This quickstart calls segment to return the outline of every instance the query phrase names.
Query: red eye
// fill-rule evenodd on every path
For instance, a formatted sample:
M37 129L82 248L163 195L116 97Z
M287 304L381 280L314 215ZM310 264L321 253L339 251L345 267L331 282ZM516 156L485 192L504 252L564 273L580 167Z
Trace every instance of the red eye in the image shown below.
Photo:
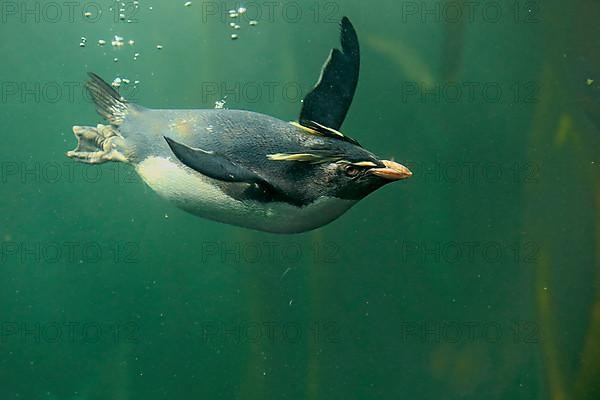
M345 170L347 176L353 177L359 174L360 170L357 167L350 165L346 167Z

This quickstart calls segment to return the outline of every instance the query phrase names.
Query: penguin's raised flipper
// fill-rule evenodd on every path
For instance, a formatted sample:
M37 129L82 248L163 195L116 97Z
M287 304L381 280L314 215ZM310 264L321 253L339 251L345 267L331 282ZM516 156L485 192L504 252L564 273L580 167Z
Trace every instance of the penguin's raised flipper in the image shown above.
M355 93L359 75L360 65L360 48L357 34L352 24L348 18L344 17L341 22L341 39L342 51L333 48L328 59L323 67L319 81L313 89L304 99L299 121L303 126L311 121L316 122L326 127L339 130L351 105Z
M197 148L193 148L175 141L167 137L164 137L175 156L185 165L194 170L204 175L217 180L228 182L236 182L257 183L259 184L266 183L263 179L253 172L236 164L227 158L214 152L204 150Z

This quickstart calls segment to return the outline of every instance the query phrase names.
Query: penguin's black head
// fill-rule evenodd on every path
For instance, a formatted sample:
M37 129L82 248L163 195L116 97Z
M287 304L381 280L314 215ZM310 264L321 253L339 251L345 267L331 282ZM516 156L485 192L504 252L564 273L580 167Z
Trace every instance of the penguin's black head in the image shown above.
M396 162L371 158L364 160L343 160L330 164L326 169L327 178L330 189L328 194L332 197L350 200L359 200L365 197L372 192L393 181L409 178L412 174L408 168Z
M329 145L308 148L303 152L268 155L271 160L288 161L286 170L284 174L289 185L285 191L294 198L299 199L304 203L309 203L323 197L327 197L358 201L385 185L392 182L409 178L412 174L410 170L397 162L386 160L381 160L370 152L355 144L335 140L327 141Z

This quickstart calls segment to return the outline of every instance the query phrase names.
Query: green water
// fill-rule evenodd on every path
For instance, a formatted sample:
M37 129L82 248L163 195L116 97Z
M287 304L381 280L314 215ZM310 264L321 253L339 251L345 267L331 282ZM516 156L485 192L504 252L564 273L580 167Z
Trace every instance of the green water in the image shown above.
M139 1L139 11L128 1L123 22L110 9L116 3L2 2L0 30L1 123L3 140L0 149L0 399L487 399L594 399L600 397L600 211L599 161L600 54L597 49L599 4L591 1L493 2L311 1L248 3L238 31L229 26L231 2ZM111 80L118 76L131 80L120 92L137 102L153 108L211 108L227 95L226 107L257 111L292 121L298 117L301 95L311 88L331 47L338 46L338 22L345 14L353 21L362 42L362 68L358 91L343 130L375 153L411 166L413 178L378 190L332 224L307 234L284 236L260 233L193 217L161 199L122 163L85 167L64 157L76 144L70 127L102 122L81 87L89 70ZM123 36L126 45L115 49L111 44L114 35ZM255 14L258 26L248 25Z

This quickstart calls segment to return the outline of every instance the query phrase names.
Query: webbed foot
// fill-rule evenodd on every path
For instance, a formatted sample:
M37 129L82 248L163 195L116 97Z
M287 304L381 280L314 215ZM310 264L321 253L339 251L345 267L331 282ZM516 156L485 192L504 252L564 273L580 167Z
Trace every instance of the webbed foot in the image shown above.
M77 147L66 154L69 157L85 163L96 164L112 161L128 162L127 157L118 150L123 147L123 137L113 127L99 124L97 127L83 126L73 126L73 132L78 141Z

